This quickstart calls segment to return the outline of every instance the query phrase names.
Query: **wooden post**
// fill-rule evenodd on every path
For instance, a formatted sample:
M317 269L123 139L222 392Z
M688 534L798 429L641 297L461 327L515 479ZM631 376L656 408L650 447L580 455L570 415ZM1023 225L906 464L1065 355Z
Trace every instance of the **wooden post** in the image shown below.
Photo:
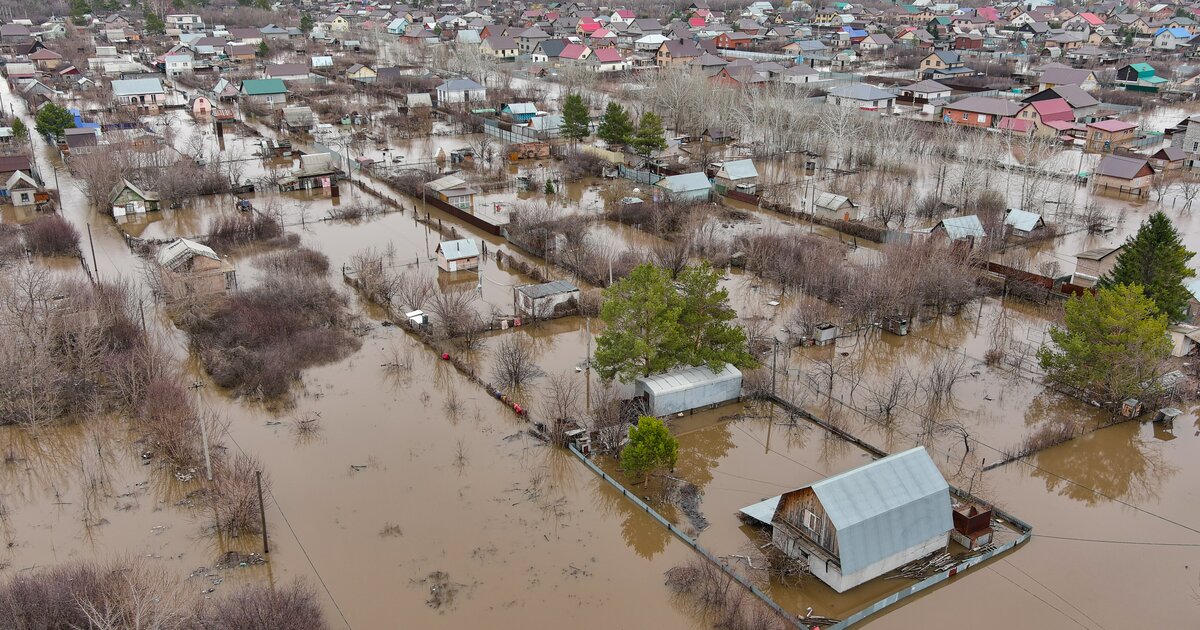
M92 238L92 234L89 221L87 225L88 238L93 260L93 273L94 283L98 283L98 267L96 262L96 258L93 239Z
M202 415L199 419L201 428L202 438L202 444L204 451L206 470L206 477L209 482L212 482L213 478L206 423L205 419ZM260 502L261 500L261 485L260 487ZM264 527L264 534L265 532L265 525Z
M262 537L264 554L269 554L269 549L265 511L265 507L261 482L261 471L256 471L256 478L259 502L260 506L260 512L262 532Z

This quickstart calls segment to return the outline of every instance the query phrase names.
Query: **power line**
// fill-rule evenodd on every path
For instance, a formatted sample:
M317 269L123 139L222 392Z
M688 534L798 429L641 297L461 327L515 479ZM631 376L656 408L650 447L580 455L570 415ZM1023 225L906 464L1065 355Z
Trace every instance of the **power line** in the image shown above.
M1060 536L1043 534L1034 532L1033 536L1037 538L1042 538L1067 541L1123 545L1148 546L1175 547L1184 547L1193 548L1200 547L1200 543L1183 543L1167 542L1103 539Z
M1086 630L1090 630L1087 626L1058 607L1023 586L1007 576L995 570L994 567L988 566L986 568L1015 586L1026 593L1045 604L1052 609Z
M1073 609L1078 612L1102 630L1105 630L1104 626L1091 617L1084 611L1075 605L1053 589L1047 586L1022 569L1011 562L1007 559L1002 559L1001 561L1015 569L1057 597Z

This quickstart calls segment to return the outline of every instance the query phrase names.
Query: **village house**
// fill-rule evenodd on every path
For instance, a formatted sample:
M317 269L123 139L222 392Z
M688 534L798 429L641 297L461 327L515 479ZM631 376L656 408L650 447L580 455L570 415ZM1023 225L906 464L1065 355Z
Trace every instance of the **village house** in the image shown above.
M1117 150L1130 147L1136 138L1138 126L1134 123L1113 119L1108 119L1087 124L1086 128L1087 132L1085 150L1090 153L1111 153Z
M236 269L233 264L217 255L215 251L208 246L181 237L158 251L157 259L159 264L161 288L168 298L174 300L192 297L222 295L237 289Z
M984 128L997 127L1002 119L1014 116L1023 108L1022 104L1009 100L990 97L972 96L947 105L943 109L943 121L952 124Z
M1044 135L1052 135L1060 131L1059 125L1053 125L1049 123L1068 123L1067 127L1073 126L1074 120L1074 114L1069 104L1065 99L1057 98L1036 101L1026 104L1017 112L1016 119L1025 120L1033 124L1035 132Z
M285 82L292 81L301 81L309 79L310 74L307 66L302 63L283 63L275 64L273 63L264 65L263 77L267 79L277 79Z
M286 176L279 178L277 183L281 192L317 189L315 188L331 189L335 186L337 181L345 176L345 172L341 168L339 161L330 153L301 154L299 167L294 169Z
M578 302L581 294L579 287L564 279L538 284L523 285L515 288L517 313L521 316L542 319L553 317L563 309L573 309Z
M114 103L120 106L153 112L166 103L166 93L159 79L155 78L147 78L143 79L129 79L115 80L111 82L112 96Z
M766 521L772 528L771 543L784 554L806 562L811 573L835 591L845 592L909 563L946 549L953 529L952 508L949 486L923 447L916 447L878 460L745 508L741 511L755 520Z
M665 177L654 184L656 188L665 191L668 198L679 201L709 201L711 194L712 186L707 176L702 172L694 172Z
M1185 28L1161 28L1154 34L1152 46L1155 50L1167 51L1173 51L1188 45L1195 36Z
M112 216L117 218L132 214L141 214L159 210L159 195L153 192L145 191L125 178L115 186L110 195L110 204Z
M436 248L439 270L451 272L477 269L480 263L480 251L474 239L461 239L439 242Z
M262 104L275 109L280 109L286 105L288 92L283 81L277 78L268 78L266 79L249 79L242 81L239 92L239 99L245 102Z
M7 182L13 179L14 174L20 173L30 177L36 181L36 175L34 172L32 163L28 156L22 155L11 155L7 156L0 156L0 182ZM9 189L6 187L0 189L0 201L11 203Z
M699 57L703 51L696 43L691 40L678 39L664 42L658 47L655 58L656 65L663 67L686 64Z
M194 14L169 14L165 16L165 24L167 34L176 36L182 33L190 33L204 30L204 24L200 15Z
M851 201L848 197L830 192L819 192L815 192L813 203L813 213L818 217L830 220L851 221L859 221L859 205Z
M1126 90L1138 91L1157 92L1169 83L1167 79L1157 76L1155 68L1146 62L1127 64L1117 69L1115 82L1124 86Z
M473 80L465 78L448 80L436 87L437 100L440 105L487 101L487 96L486 88Z
M377 74L375 70L367 66L360 64L354 64L347 68L345 76L349 80L361 83L370 84L376 82Z
M22 171L14 171L8 177L1 190L4 194L0 196L0 202L6 202L16 206L27 206L36 204L40 187L37 181L31 176Z
M1079 286L1088 287L1094 286L1102 276L1109 274L1115 267L1118 255L1122 251L1123 246L1092 249L1076 254L1076 269L1071 279L1071 283Z
M1097 89L1099 85L1097 78L1091 70L1074 68L1060 64L1048 64L1039 79L1039 89L1044 90L1065 85L1074 85L1088 91Z
M713 185L718 194L725 194L732 191L751 195L755 194L759 175L751 158L721 162L714 164L715 172L713 179Z
M926 79L901 88L900 95L903 100L910 102L914 104L921 103L928 103L937 100L947 99L951 96L952 92L951 88L931 79Z
M1046 225L1043 217L1039 214L1019 209L1006 209L1004 224L1005 228L1011 236L1024 238L1041 234L1045 231Z
M468 185L466 181L454 175L448 175L426 184L426 188L434 193L437 199L443 202L462 210L473 211L474 207L474 197L478 191Z
M1093 188L1114 189L1122 193L1128 193L1140 196L1148 191L1155 171L1146 158L1121 155L1106 155L1098 164L1092 177Z
M974 243L986 237L986 231L981 221L977 215L966 215L964 216L948 217L941 220L930 229L930 235L936 239L944 239L951 242L969 242L973 248Z
M613 47L604 47L593 50L592 54L588 59L588 63L594 71L598 73L621 72L628 70L632 67L632 63L623 56L619 50Z
M520 48L514 38L502 35L495 35L482 40L481 49L486 55L499 59L506 60L515 59L520 53Z
M890 110L895 106L896 95L892 92L869 85L860 83L838 86L829 90L826 99L829 103L843 107L859 108L865 110Z

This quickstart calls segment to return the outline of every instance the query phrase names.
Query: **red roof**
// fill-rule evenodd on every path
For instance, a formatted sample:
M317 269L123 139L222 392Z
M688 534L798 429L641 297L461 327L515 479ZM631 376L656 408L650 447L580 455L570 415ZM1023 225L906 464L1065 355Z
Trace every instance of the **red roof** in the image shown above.
M593 51L593 55L600 63L613 63L623 61L623 58L618 50L610 47L608 48L601 48Z
M576 44L569 44L563 48L559 56L560 58L573 59L581 59L586 56L588 49L582 45Z
M1073 130L1077 127L1075 123L1071 121L1061 120L1056 120L1052 121L1045 122L1046 126L1061 132Z
M1093 26L1098 26L1104 24L1104 20L1099 17L1093 13L1085 12L1078 15L1089 24Z
M1088 123L1088 127L1097 129L1102 131L1113 132L1125 131L1136 128L1136 124L1114 119Z
M1074 117L1073 110L1065 99L1059 98L1055 98L1031 103L1032 107L1037 111L1043 123L1053 121L1073 121Z
M697 17L693 17L688 20L689 26L694 27L701 27L705 25L706 21L702 18Z
M998 125L999 129L1008 131L1029 132L1033 127L1033 121L1011 117L1006 117L1001 119Z
M615 12L618 16L624 19L630 19L634 18L636 14L632 10L624 9L620 9Z

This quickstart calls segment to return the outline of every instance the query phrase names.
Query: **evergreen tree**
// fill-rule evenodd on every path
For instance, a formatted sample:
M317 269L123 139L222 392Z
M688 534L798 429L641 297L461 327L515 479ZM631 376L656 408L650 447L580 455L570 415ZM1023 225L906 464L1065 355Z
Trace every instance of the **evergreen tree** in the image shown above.
M562 110L562 117L561 132L563 136L576 142L587 138L590 134L590 116L587 108L579 94L570 94L565 98Z
M270 10L271 6L269 0L255 0L255 7L264 10Z
M87 15L91 12L91 8L87 0L72 0L70 6L70 12L73 23L81 26L87 24Z
M632 142L636 152L645 157L656 151L660 151L667 148L662 121L654 112L645 112L639 122L637 130Z
M552 180L546 179L544 187L544 194L551 195L555 194L556 190Z
M682 305L679 320L683 341L680 346L678 361L681 365L706 365L716 373L728 363L740 366L754 365L755 361L748 351L745 330L734 323L738 313L729 305L728 291L719 286L720 274L707 263L685 268L676 279Z
M261 41L257 51L257 55L261 58L265 58L270 54L270 50L265 41Z
M634 129L628 114L622 105L610 100L598 125L597 136L610 145L625 145L631 141Z
M14 139L18 142L24 143L23 142L28 139L28 128L22 120L21 118L14 118L11 128L12 130Z
M1065 306L1064 328L1050 328L1050 336L1055 346L1044 346L1038 353L1039 362L1051 381L1082 392L1108 403L1116 403L1130 397L1142 397L1156 386L1156 377L1163 362L1170 354L1171 344L1167 334L1167 319L1137 285L1118 284L1100 288L1095 295L1089 293L1070 299Z
M300 19L299 26L300 30L306 33L311 32L314 25L314 21L312 17L308 14L303 14Z
M61 136L64 130L75 127L74 116L66 109L53 103L47 103L37 114L35 118L36 126L36 131L44 136L55 138Z
M1195 271L1187 266L1194 254L1183 245L1180 235L1166 215L1160 211L1154 213L1139 229L1136 234L1127 239L1111 273L1100 280L1101 286L1109 287L1120 284L1141 286L1146 296L1152 300L1160 313L1164 314L1171 323L1186 320L1191 293L1184 284L1185 279L1195 277Z
M658 469L674 469L678 458L678 440L670 432L662 420L652 416L641 416L636 426L630 428L628 442L621 452L621 467L628 476L644 476Z
M155 13L147 10L144 15L145 30L148 34L157 35L165 34L165 21Z

